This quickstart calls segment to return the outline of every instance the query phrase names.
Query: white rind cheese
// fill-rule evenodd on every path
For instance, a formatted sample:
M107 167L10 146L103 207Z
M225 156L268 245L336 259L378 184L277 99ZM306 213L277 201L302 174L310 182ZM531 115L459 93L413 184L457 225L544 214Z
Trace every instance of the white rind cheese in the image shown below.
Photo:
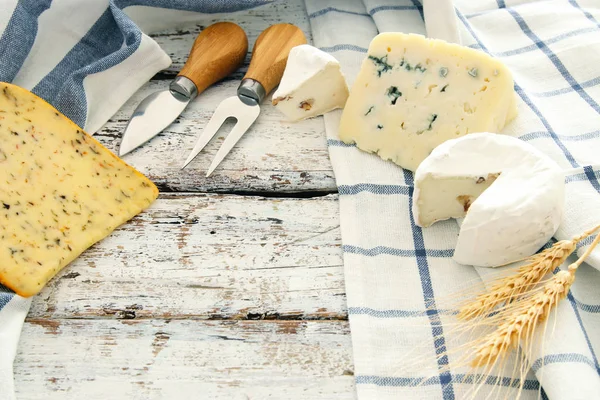
M332 56L310 45L301 45L293 48L290 52L281 82L273 97L272 104L291 121L296 121L324 114L332 110L343 107L348 97L348 89L346 81L341 71L339 62Z
M488 267L498 266L530 256L540 249L553 235L559 227L563 214L565 192L564 173L553 160L522 140L508 136L489 133L476 133L445 142L436 148L421 164L415 173L413 204L413 214L417 225L426 227L440 220L464 217L454 254L454 260L461 264Z
M435 147L447 140L475 132L500 132L506 124L516 116L516 100L511 73L501 62L480 51L414 34L392 33L381 33L373 39L344 109L339 130L340 139L347 143L355 143L360 150L376 153L385 160L389 160L413 172Z

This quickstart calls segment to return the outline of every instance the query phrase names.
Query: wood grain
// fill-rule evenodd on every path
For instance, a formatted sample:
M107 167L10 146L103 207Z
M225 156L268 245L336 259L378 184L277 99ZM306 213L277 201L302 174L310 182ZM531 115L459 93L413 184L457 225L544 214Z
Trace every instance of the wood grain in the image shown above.
M306 44L306 38L301 29L291 24L274 24L260 34L255 43L252 52L252 58L247 72L243 79L253 79L261 83L264 88L266 93L270 93L280 82L285 68L290 50L294 47L302 44Z
M310 192L331 193L336 191L334 176L328 154L323 119L317 118L293 123L284 121L284 117L266 100L262 103L260 116L227 156L227 162L221 164L208 179L204 175L222 142L234 123L227 120L222 128L195 159L182 171L181 166L219 103L228 97L235 95L239 81L223 81L212 86L190 103L175 122L147 143L122 158L153 180L162 191L206 192L264 192L287 193ZM154 91L167 88L169 81L155 81L138 91L94 137L114 152L118 152L122 133L135 106L146 96Z
M263 101L259 118L228 155L226 163L222 163L208 179L204 175L227 133L234 125L234 121L226 121L217 134L185 170L180 168L206 124L221 101L236 94L237 88L247 69L250 58L248 54L244 65L230 76L210 87L187 107L175 122L149 142L124 157L125 161L133 165L148 176L164 191L240 193L302 193L307 196L316 193L332 193L336 191L335 181L328 155L323 121L321 117L295 123L286 122L283 116L271 105L270 96ZM170 81L184 65L193 42L201 30L213 23L225 20L236 23L246 32L251 49L261 32L273 24L292 21L311 42L310 24L302 1L295 0L273 3L243 12L224 15L200 15L190 17L189 23L177 30L164 31L151 36L169 55L174 62L166 71L140 89L95 136L107 147L117 152L124 128L138 103L152 92L167 88Z
M178 75L186 77L194 82L199 93L203 92L209 86L229 75L241 66L248 50L248 41L245 32L236 24L229 22L219 22L209 26L200 33L193 43L188 59Z
M234 125L229 121L186 170L179 168L219 102L234 94L251 61L248 53L241 68L206 90L188 106L177 121L150 142L125 157L125 161L135 166L157 183L163 193L154 206L87 251L63 271L34 300L21 339L15 364L17 399L159 399L166 398L249 399L354 399L355 393L341 254L337 195L308 198L275 198L281 196L311 197L337 191L328 155L322 118L287 124L266 98L259 119L228 156L228 162L207 179L203 176L228 130ZM240 25L247 35L251 49L259 34L270 25L291 21L302 30L311 43L310 25L302 0L279 1L239 13L205 15L189 13L182 28L152 35L174 62L133 96L95 137L116 153L124 127L137 104L151 92L165 88L185 64L194 40L203 29L216 22L229 21ZM246 196L203 194L196 192L238 193ZM248 196L258 193L276 197L271 198Z
M223 195L163 195L146 211L90 249L60 273L33 301L29 318L85 318L134 319L147 318L258 319L347 319L346 312L337 196L306 199L280 199Z
M354 398L353 372L349 331L347 322L309 321L225 321L167 320L140 321L59 320L53 321L32 319L25 324L15 366L17 399L21 400L54 399L219 399L350 399Z

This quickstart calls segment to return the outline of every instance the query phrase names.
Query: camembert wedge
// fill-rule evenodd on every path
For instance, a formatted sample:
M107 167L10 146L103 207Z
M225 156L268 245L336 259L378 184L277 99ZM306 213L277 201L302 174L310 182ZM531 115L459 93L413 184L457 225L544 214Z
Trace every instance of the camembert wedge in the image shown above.
M347 143L355 143L360 150L376 153L385 160L390 160L406 169L414 171L436 146L447 140L475 132L498 132L516 116L516 100L511 73L506 66L499 61L480 51L415 34L391 33L381 33L373 39L344 109L339 128L340 139Z
M332 55L307 44L294 47L290 52L281 82L273 96L272 104L291 121L297 121L321 115L338 108L343 108L348 96L348 89L346 81L341 71L339 62Z
M149 206L158 197L158 190L152 182L122 161L45 101L25 89L6 83L0 84L0 282L22 296L28 297L38 293L51 278L90 246L108 235L116 228Z

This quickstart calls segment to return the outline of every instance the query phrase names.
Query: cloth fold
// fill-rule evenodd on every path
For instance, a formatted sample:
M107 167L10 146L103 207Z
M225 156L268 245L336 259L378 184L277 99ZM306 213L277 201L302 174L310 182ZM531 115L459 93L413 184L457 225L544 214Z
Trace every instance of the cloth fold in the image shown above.
M89 133L93 134L124 104L126 100L157 72L168 67L171 63L170 57L147 34L158 29L164 29L197 20L199 14L227 13L244 10L268 3L274 0L210 0L206 1L168 0L102 0L91 2L76 0L4 0L0 6L0 61L0 81L11 82L32 91L49 102Z
M424 230L416 227L411 213L412 173L339 141L337 131L341 112L336 110L324 117L330 155L340 195L340 213L348 307L353 346L358 398L365 399L460 399L473 385L455 382L465 371L446 368L451 359L434 357L457 344L445 324L452 311L443 300L468 282L485 282L491 270L459 265L451 260L458 229L454 221L444 221ZM534 1L505 2L457 0L456 5L461 43L500 57L513 71L519 100L519 117L505 131L534 145L557 161L567 172L567 213L555 238L569 238L599 222L600 178L600 111L599 81L594 71L600 57L600 16L597 9L582 0L554 0L541 6ZM92 134L152 75L170 64L170 59L147 34L183 22L192 22L199 13L227 13L258 6L270 0L107 0L84 2L77 0L4 0L0 6L0 80L16 83L40 95ZM566 300L558 307L554 334L542 353L532 355L532 371L525 377L523 398L537 398L540 391L549 399L595 399L600 392L599 346L600 280L600 256L597 250L578 271L576 282ZM426 34L422 4L416 0L305 0L315 45L336 56L351 86L372 38L381 31L399 31ZM12 365L22 324L31 302L4 290L0 291L0 399L14 399ZM403 362L410 355L426 360L422 369L407 372ZM485 385L480 394L488 394L493 386ZM577 250L581 255L590 239ZM421 377L431 377L417 386Z
M200 1L178 0L3 0L0 4L0 81L10 82L25 88L46 100L90 134L98 131L130 97L155 74L171 65L171 59L148 34L157 30L166 29L201 20L205 14L222 14L244 10L272 2L274 0L214 0ZM0 400L14 400L13 363L22 326L32 300L18 296L0 285Z
M18 343L24 320L28 312L31 302L31 298L24 298L16 295L0 286L0 400L14 399L13 364L15 357Z
M411 211L413 177L411 173L340 141L338 135L340 110L324 117L330 156L340 196L340 212L348 311L352 338L358 399L463 399L473 388L473 383L463 377L468 371L453 367L452 351L464 342L452 336L450 324L453 304L447 299L464 288L467 282L482 288L498 270L459 265L451 260L458 233L456 221L444 221L425 229L416 226ZM533 1L521 1L512 7L502 2L475 2L460 0L455 2L461 44L482 50L500 58L513 70L519 102L519 117L506 128L506 134L519 137L546 153L565 169L567 188L565 217L555 239L569 239L600 223L600 130L600 116L595 102L600 101L599 81L590 67L600 56L600 29L594 9L582 7L575 1L555 1L541 5ZM600 368L598 362L600 347L599 316L600 252L596 250L578 272L574 286L548 324L555 329L543 349L536 348L529 359L534 367L524 379L522 398L566 399L600 399ZM339 59L351 86L371 40L379 32L396 31L426 34L423 6L418 0L306 0L315 45ZM511 396L509 375L499 377L498 397ZM485 398L494 388L491 378L478 393L478 398ZM436 12L435 0L425 0L428 12ZM580 255L591 242L591 237L577 249ZM408 369L414 359L420 360L418 370ZM436 358L447 350L450 356Z

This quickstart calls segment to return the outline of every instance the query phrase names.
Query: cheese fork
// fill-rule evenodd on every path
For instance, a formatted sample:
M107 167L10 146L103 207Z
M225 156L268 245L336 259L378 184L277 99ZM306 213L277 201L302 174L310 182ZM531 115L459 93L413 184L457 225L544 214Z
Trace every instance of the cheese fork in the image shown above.
M211 25L202 31L194 42L188 58L183 68L167 89L153 93L140 102L132 116L125 130L119 150L119 156L123 156L147 142L166 128L176 119L192 100L209 87L232 73L241 66L247 53L248 43L246 35L242 28L232 22L220 22Z
M214 136L223 123L227 118L232 117L237 120L236 124L225 139L213 160L206 174L207 178L222 161L257 118L260 112L260 104L263 100L279 83L282 77L290 50L294 47L306 43L306 39L302 31L297 27L291 24L277 24L271 26L262 32L257 39L253 49L250 65L237 90L237 95L223 100L218 106L182 167L182 169L186 167Z

